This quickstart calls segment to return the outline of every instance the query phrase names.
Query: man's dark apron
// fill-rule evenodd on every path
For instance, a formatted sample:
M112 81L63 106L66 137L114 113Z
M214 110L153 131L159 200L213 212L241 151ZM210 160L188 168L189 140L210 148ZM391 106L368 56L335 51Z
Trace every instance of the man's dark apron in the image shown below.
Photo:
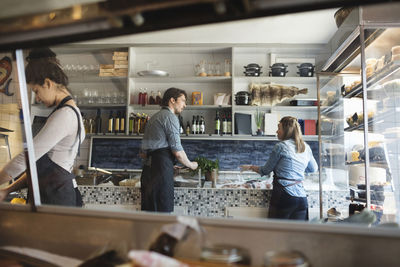
M73 180L75 176L54 162L49 157L47 152L36 163L38 175L38 179L40 191L41 203L46 204L70 206L76 206L81 207L83 204L81 195L79 189L74 187ZM81 138L81 121L78 113L71 105L65 105L66 102L73 98L67 95L53 111L48 118L57 110L64 106L69 107L74 111L78 119L78 130L77 134L79 138L79 145L78 152L80 148Z
M279 177L274 174L272 195L270 201L268 216L268 218L294 219L299 219L297 218L291 218L292 214L296 212L296 206L300 207L305 211L304 219L308 219L308 206L306 197L295 197L290 195L286 192L284 188L292 186L297 184L302 183L302 180L291 179ZM280 180L292 181L293 183L289 184L285 186L278 182Z
M174 187L173 183L174 163L175 158L170 148L161 148L148 153L143 167L141 178L141 209L145 211L172 212L174 207Z

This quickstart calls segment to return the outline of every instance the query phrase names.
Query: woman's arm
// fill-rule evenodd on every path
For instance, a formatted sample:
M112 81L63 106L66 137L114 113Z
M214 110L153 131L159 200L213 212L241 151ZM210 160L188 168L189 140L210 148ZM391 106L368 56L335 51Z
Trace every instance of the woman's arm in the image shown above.
M10 185L4 188L0 189L0 202L2 202L10 193L15 191L26 187L27 185L27 177L25 172L23 175Z

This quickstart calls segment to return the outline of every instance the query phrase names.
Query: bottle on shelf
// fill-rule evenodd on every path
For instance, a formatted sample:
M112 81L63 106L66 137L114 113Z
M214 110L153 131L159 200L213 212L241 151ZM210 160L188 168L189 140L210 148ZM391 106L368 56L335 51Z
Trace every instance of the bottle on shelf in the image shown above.
M108 120L108 133L113 133L114 127L114 122L113 111L110 111L109 117Z
M141 105L142 105L143 95L143 91L142 93L143 89L141 87L139 90L138 100L138 104Z
M156 97L156 104L159 105L161 104L162 98L161 93L159 90Z
M201 116L200 121L200 134L205 134L205 121L203 116Z
M125 118L124 113L122 110L119 122L120 123L119 128L119 132L121 133L125 133Z
M224 113L223 112L222 119L222 134L226 135L228 131L228 127L227 123L228 125L227 115Z
M191 129L189 121L187 121L186 130L186 135L189 135L191 131Z
M144 88L144 90L142 96L142 106L144 106L149 103L148 102L147 88Z
M196 118L197 117L193 116L192 125L192 134L196 134Z
M180 131L179 129L181 135L182 133L183 135L184 131L183 119L181 115L178 116L180 127Z
M134 119L135 123L134 124L134 133L138 134L140 133L141 125L141 117L139 113L137 113Z
M196 134L199 134L200 132L200 120L199 115L197 115L196 120Z
M102 127L101 110L99 109L97 109L97 114L95 118L95 133L97 134L101 134L102 132Z
M232 134L232 119L231 112L228 112L228 116L227 127L227 134Z
M134 132L134 114L132 113L130 113L129 118L129 127L128 131L129 129L129 134L133 134Z
M216 112L215 123L215 131L214 133L219 135L220 133L221 123L218 109Z
M120 111L117 111L117 113L114 119L114 133L119 133L120 121Z
M155 96L153 91L151 91L149 99L149 105L153 105L157 103L156 102Z

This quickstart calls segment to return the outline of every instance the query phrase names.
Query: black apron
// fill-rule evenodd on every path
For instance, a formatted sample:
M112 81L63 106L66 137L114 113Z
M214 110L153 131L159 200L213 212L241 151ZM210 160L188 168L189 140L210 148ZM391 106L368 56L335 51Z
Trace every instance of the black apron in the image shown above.
M174 182L173 184L174 164L175 158L170 148L161 148L148 153L143 166L141 178L141 210L148 211L168 212L172 212L174 208Z
M83 203L79 189L74 187L73 183L74 175L55 163L49 158L48 153L46 153L36 162L41 201L41 203L45 204L69 206L74 206L81 207ZM48 118L57 110L64 106L69 107L74 111L78 119L78 130L77 134L79 139L79 144L78 151L80 150L81 136L81 121L78 113L71 105L65 105L66 102L73 98L67 95L53 111ZM64 121L59 123L65 123Z
M302 183L302 180L291 179L280 177L274 175L273 184L272 196L271 196L268 214L268 218L287 219L301 219L308 220L308 203L306 197L295 197L290 195L286 192L284 188L287 187ZM294 181L290 184L284 186L278 182L280 180Z

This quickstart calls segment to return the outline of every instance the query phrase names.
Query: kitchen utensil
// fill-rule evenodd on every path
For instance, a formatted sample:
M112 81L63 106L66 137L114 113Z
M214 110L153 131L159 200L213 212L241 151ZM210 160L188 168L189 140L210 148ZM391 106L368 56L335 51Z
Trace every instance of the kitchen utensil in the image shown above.
M246 75L244 76L252 76L257 77L261 75L263 73L261 72L260 72L256 71L258 72L247 71L243 73Z
M165 71L159 70L143 70L145 71L140 71L136 73L140 76L157 76L162 77L169 76L169 73Z
M269 76L280 77L284 77L288 71L286 69L287 67L288 66L282 63L274 63L271 67L270 65L271 70L269 74Z
M259 65L255 63L251 63L246 66L243 67L247 70L253 69L254 70L261 70L262 66Z
M314 67L312 63L303 63L299 66L296 67L300 70L296 73L298 74L302 77L312 77L314 73Z
M251 100L250 93L246 91L239 91L235 96L235 103L238 105L249 105Z

